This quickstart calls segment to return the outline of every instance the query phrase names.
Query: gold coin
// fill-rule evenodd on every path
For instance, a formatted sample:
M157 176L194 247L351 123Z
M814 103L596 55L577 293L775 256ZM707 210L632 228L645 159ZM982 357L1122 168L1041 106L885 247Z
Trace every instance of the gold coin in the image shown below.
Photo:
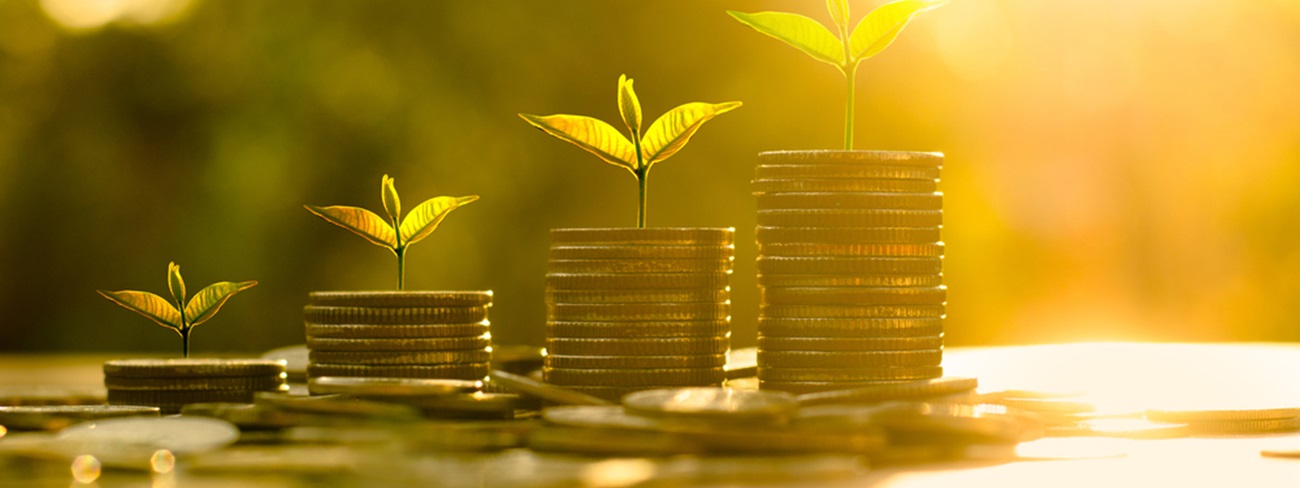
M716 421L771 422L775 423L787 420L799 406L793 395L781 392L694 387L687 388L647 390L626 395L621 401L629 413L643 416L669 418L702 419Z
M492 370L489 376L491 383L500 384L511 390L535 397L548 402L561 405L610 405L608 401L573 390L554 385L550 385L524 376L513 374L498 370Z
M946 286L936 287L767 287L760 289L760 299L762 303L771 304L820 305L866 305L889 304L946 304Z
M321 324L306 323L305 330L307 338L326 339L410 339L481 336L489 332L489 322L484 321L476 323L442 324L392 325Z
M639 303L637 304L547 304L547 320L562 321L692 321L703 320L726 320L730 315L730 303Z
M394 307L417 308L444 307L472 307L487 306L491 304L493 295L491 290L485 291L380 291L358 292L313 292L309 294L309 304L315 306L364 307Z
M555 245L550 248L550 259L568 260L573 259L684 259L727 260L734 257L734 245L612 245Z
M1150 421L1178 423L1206 421L1240 421L1286 419L1300 417L1300 407L1283 407L1281 408L1242 409L1198 410L1148 410L1144 416Z
M726 289L680 290L559 290L548 288L545 295L546 303L557 304L578 304L582 303L605 304L650 303L717 303L730 302L730 291Z
M448 379L408 378L328 376L317 376L308 380L308 387L313 395L330 394L337 394L367 397L395 397L436 396L475 392L482 386L480 381Z
M1261 456L1266 457L1296 459L1300 459L1300 449L1267 449L1261 451Z
M923 193L843 192L787 192L757 195L757 209L762 210L789 209L893 209L938 210L943 209L943 194L937 192Z
M757 385L756 381L757 369L757 347L747 347L731 349L727 355L726 369L728 382L728 386L732 386L742 384L737 381L732 381L748 378L754 380L753 384L754 388L748 389L756 389Z
M413 378L443 378L476 380L487 376L489 366L487 362L470 362L466 363L436 364L430 365L363 365L349 364L315 363L308 366L308 377L335 376L368 377Z
M828 256L879 256L902 257L906 256L923 257L941 257L944 253L944 243L907 244L821 244L799 243L784 244L780 243L772 244L759 244L758 249L759 256L788 256L799 257Z
M935 180L877 179L864 178L858 179L839 178L823 179L796 178L786 179L756 179L751 182L753 191L757 195L767 193L792 192L886 192L931 193L937 191L937 184Z
M600 290L604 291L638 289L657 289L719 290L729 287L730 273L667 273L603 274L591 273L583 274L549 273L545 276L548 289L561 290Z
M543 374L546 382L558 385L615 386L718 386L725 380L725 373L722 367L710 368L614 369L577 369L543 368Z
M937 336L943 334L943 318L921 318L905 319L885 318L881 319L861 318L836 319L820 318L761 318L758 327L760 335L768 338L781 337L804 338L853 338Z
M490 352L484 349L475 350L441 351L411 351L407 352L391 351L311 351L309 357L311 363L320 363L342 365L430 365L476 363L484 363L490 360Z
M663 432L599 428L578 428L546 426L531 432L527 439L527 447L534 452L551 452L606 457L668 456L702 453L702 449L688 440Z
M1263 433L1272 432L1290 432L1300 430L1300 417L1280 419L1243 420L1214 420L1186 422L1189 429L1195 434L1221 435Z
M156 417L160 415L159 407L146 406L105 405L48 405L44 406L0 406L0 426L10 430L37 430L54 431L82 421L128 416L151 416Z
M803 178L822 179L899 179L937 181L941 174L940 168L914 167L895 165L862 165L840 164L810 165L764 164L756 167L755 176L756 180L773 179L799 179Z
M1186 424L1154 422L1140 419L1114 418L1102 418L1085 420L1073 425L1063 426L1050 426L1045 430L1045 434L1052 437L1077 436L1090 436L1132 439L1163 439L1184 437L1190 434L1191 430Z
M925 228L942 226L942 210L857 209L839 209L835 210L817 209L759 209L757 223L762 226L831 227L908 227Z
M824 388L817 391L824 391L828 389L841 389L867 382L917 380L930 379L942 377L942 366L916 366L839 368L815 367L800 368L760 366L758 371L761 384L788 382L805 382L834 383L839 385L831 388ZM774 388L794 393L798 392L781 388ZM913 361L919 363L924 361ZM761 387L767 388L771 385Z
M665 338L688 337L714 337L727 335L730 331L730 323L726 320L701 320L697 321L659 321L616 321L595 322L581 321L547 321L547 336L557 338Z
M794 394L805 394L846 389L851 388L889 384L903 383L917 381L917 379L905 379L901 380L878 380L856 381L790 381L760 380L759 385L760 389L782 391Z
M357 417L394 422L412 422L420 419L419 412L412 406L394 403L366 400L350 396L338 395L309 396L278 393L256 393L255 398L256 403L292 413L319 414L334 416Z
M628 339L585 338L546 338L547 354L590 356L608 356L613 355L636 356L698 355L725 354L729 346L729 337L709 337Z
M536 399L512 393L499 393L475 392L467 394L412 397L398 400L404 403L419 407L423 410L426 417L452 418L481 418L514 419L518 410L536 410L540 408L540 404ZM438 432L443 435L452 434L449 432ZM516 447L511 444L504 447Z
M679 273L724 273L729 271L733 268L731 259L720 260L700 259L594 259L560 260L551 259L548 263L548 272L557 273L631 273L663 272Z
M849 403L876 403L888 401L908 400L956 394L974 391L978 386L977 378L948 377L893 384L853 387L844 389L799 395L797 400L801 406Z
M931 227L826 227L806 226L800 227L778 226L761 226L756 227L756 240L760 245L801 243L810 244L851 244L855 245L866 244L931 244L941 242L941 228L937 226Z
M111 360L104 363L103 371L106 376L144 378L240 377L253 376L279 376L285 373L285 362L281 360L251 359L128 359L126 360Z
M551 229L551 243L556 244L615 244L619 245L636 244L688 245L731 245L734 240L734 228L564 228L566 229Z
M765 305L760 307L759 315L760 320L768 318L942 318L945 314L945 305L884 305L862 306L818 305Z
M491 345L489 337L481 335L469 337L413 338L377 338L373 339L323 338L307 337L307 346L313 351L399 351L403 352L420 351L443 351L483 349Z
M942 258L934 257L779 257L765 256L757 258L757 271L765 276L775 274L818 274L847 275L868 273L889 274L929 274L942 272Z
M114 390L149 390L153 391L172 390L251 390L268 391L276 389L285 384L285 374L268 376L224 377L161 378L152 378L109 376L105 376L104 384L107 389Z
M760 334L758 338L758 348L767 351L871 351L894 350L938 349L943 347L943 337L939 335L912 337L770 337Z
M487 319L487 307L416 307L400 308L368 307L330 307L309 305L304 308L305 321L314 324L353 324L376 325L410 325L444 323L478 323Z
M853 381L860 375L862 380L877 379L912 379L910 378L885 378L877 376L884 373L886 368L938 366L942 360L942 349L937 349L924 350L886 351L837 351L833 352L813 351L770 351L760 350L758 354L759 373L761 378L768 379L763 373L765 368L772 372L789 372L791 368L815 368L829 372L823 379L806 378L805 381ZM880 371L861 368L883 368ZM777 376L770 379L781 381Z
M667 385L631 386L596 386L576 385L566 385L564 388L597 398L608 403L620 403L623 396L630 393L649 389L666 388L671 388L675 386Z
M1029 418L1012 414L997 405L968 405L925 403L900 403L887 408L880 408L873 418L883 428L889 432L891 440L897 440L901 443L921 441L934 442L992 443L997 444L1022 442L1038 436L1042 429L1042 424Z
M724 367L727 362L727 356L723 354L656 356L579 356L550 354L544 358L544 366L552 368L577 369L612 369L681 368L701 368Z
M762 152L758 155L760 164L818 165L831 164L880 165L901 165L938 168L942 166L944 154L936 152L847 150L785 150Z
M164 407L178 407L185 404L222 402L227 403L252 403L255 390L119 390L109 389L107 396L108 403L112 405L140 405Z
M0 406L52 406L75 405L103 405L106 400L106 393L102 386L57 386L46 385L42 386L0 386Z
M940 286L943 282L942 273L901 274L860 273L862 274L761 274L757 276L758 284L762 287L854 287L907 286Z

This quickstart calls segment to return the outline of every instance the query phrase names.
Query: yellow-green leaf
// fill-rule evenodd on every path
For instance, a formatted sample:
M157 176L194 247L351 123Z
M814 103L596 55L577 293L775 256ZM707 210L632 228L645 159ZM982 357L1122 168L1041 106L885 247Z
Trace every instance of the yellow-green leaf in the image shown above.
M844 65L844 51L842 42L821 24L810 18L797 14L778 12L762 12L750 14L732 11L727 12L742 23L762 33L780 40L808 54L818 60L840 67Z
M642 115L640 103L633 89L633 80L624 75L620 75L618 93L618 98L620 114L627 127L634 138L639 138L641 133Z
M655 121L646 132L641 144L646 166L668 159L683 147L698 130L702 124L715 116L729 111L741 106L742 102L735 101L717 104L694 102L681 105L669 111Z
M194 296L185 307L185 314L189 321L189 327L192 328L212 318L226 302L229 298L239 292L257 285L257 281L248 281L244 282L221 282L215 283L203 289Z
M401 215L400 200L398 194L395 188L395 180L386 174L382 177L381 186L381 198L385 210L391 222L397 222Z
M187 297L185 285L178 265L171 261L168 267L168 278L169 290L173 298L173 303L176 303L178 307L185 301Z
M608 163L632 170L636 167L636 156L633 144L613 127L598 119L584 116L563 114L548 116L541 116L526 114L518 114L525 120L534 126L551 135L576 145L581 148L596 155Z
M162 326L177 330L182 329L180 311L165 299L153 293L127 290L117 291L98 290L98 293L113 302L123 307L141 314Z
M883 5L870 13L857 25L850 37L849 44L854 63L871 57L883 51L895 40L912 18L921 13L944 5L947 1L917 0L901 0Z
M850 15L849 6L846 0L827 0L827 7L834 23L841 32L846 31L850 20Z
M470 195L461 197L453 197L447 196L437 197L427 200L416 207L410 212L402 223L400 228L403 244L408 246L423 239L432 233L443 219L453 210L480 198L476 195Z
M322 207L309 205L304 206L311 212L329 222L349 230L364 238L374 244L391 249L395 249L397 244L395 231L383 218L366 209L348 206L338 206Z

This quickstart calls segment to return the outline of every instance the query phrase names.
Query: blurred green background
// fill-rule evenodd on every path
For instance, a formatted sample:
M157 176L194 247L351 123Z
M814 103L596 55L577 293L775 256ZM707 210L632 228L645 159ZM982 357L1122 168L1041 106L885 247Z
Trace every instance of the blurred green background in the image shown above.
M821 1L669 0L646 2L598 0L321 2L234 0L0 0L0 349L11 351L178 351L175 335L98 297L95 288L166 291L166 262L180 263L193 290L216 280L261 280L195 333L194 352L254 352L302 341L301 308L309 291L384 289L393 286L393 258L387 252L307 214L302 203L379 207L379 176L393 174L408 205L436 195L480 194L482 200L452 214L408 259L408 286L415 289L493 289L493 334L500 344L541 344L544 321L543 284L549 228L634 225L636 188L632 176L527 126L515 113L583 113L616 122L615 87L620 73L634 77L648 120L683 102L742 100L745 107L709 122L685 150L650 173L649 221L652 226L734 226L737 230L733 344L752 346L755 332L754 200L748 187L758 151L837 147L841 140L843 83L837 71L729 19L725 9L794 11L829 22ZM944 151L949 345L1107 340L1300 340L1300 193L1300 2L1207 0L958 0L915 21L894 46L858 70L858 148ZM881 3L854 0L855 18Z

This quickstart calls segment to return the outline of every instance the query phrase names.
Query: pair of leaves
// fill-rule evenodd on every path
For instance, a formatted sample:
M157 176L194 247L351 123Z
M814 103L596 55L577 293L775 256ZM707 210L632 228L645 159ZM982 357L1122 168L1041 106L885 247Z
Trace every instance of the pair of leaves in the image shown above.
M111 291L97 290L102 296L123 307L141 314L162 326L184 333L196 326L211 319L232 296L256 285L257 281L233 282L219 282L204 288L192 298L187 297L185 286L179 267L173 262L168 265L168 283L172 301L152 293L132 290Z
M631 138L626 137L608 123L591 117L565 114L545 116L519 114L525 121L551 135L571 143L595 155L606 162L629 170L639 177L653 165L669 158L680 151L705 122L720 114L730 111L743 104L737 101L716 104L699 102L687 103L674 108L655 120L646 131L642 132L642 113L640 103L633 88L633 80L621 74L618 87L618 102L620 114Z
M398 252L429 236L451 211L479 199L477 195L458 197L443 196L430 199L418 205L402 219L400 200L392 178L384 174L381 184L381 197L388 220L364 208L348 206L331 206L325 207L309 205L304 206L311 212L329 222L344 228L379 246Z
M850 15L847 0L827 0L827 6L839 34L839 38L819 22L798 14L779 12L762 12L750 14L732 11L727 12L739 21L762 33L780 40L819 60L847 71L863 60L872 57L886 49L898 36L906 25L917 15L945 4L947 0L901 0L886 4L874 10L864 17L850 33L849 27Z

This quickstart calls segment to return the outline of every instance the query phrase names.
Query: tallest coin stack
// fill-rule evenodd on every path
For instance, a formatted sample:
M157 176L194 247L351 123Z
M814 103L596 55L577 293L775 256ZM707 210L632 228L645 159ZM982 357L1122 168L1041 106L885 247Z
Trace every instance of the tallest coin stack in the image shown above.
M942 283L942 194L936 190L943 159L940 153L868 151L779 151L760 153L753 186L757 201L758 282L760 289L758 376L762 388L802 393L871 384L942 377L942 351L946 290Z

